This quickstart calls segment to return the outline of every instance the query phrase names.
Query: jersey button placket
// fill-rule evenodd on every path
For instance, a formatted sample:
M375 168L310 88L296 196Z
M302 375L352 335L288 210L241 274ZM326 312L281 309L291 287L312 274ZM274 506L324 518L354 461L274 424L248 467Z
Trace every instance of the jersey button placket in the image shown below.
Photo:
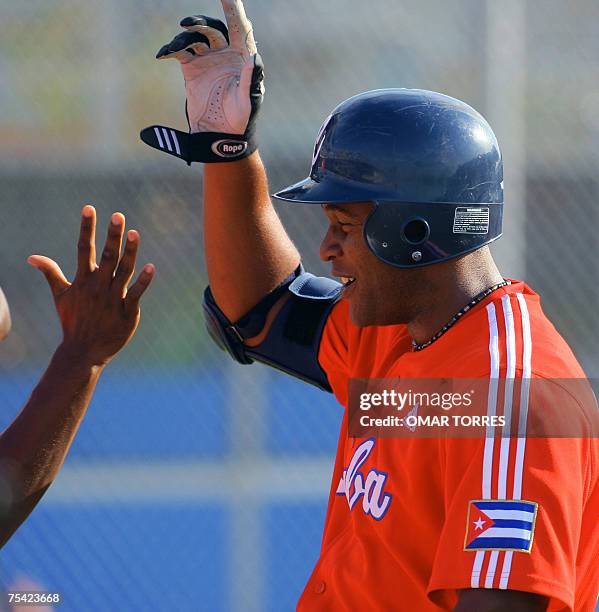
M326 588L326 584L324 581L320 580L315 584L314 588L314 592L317 594L322 594L325 592Z

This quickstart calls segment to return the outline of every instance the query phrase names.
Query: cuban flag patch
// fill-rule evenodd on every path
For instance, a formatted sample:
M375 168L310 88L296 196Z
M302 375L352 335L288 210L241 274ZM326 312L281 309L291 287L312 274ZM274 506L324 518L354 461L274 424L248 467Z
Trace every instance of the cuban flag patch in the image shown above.
M464 550L469 551L499 550L531 553L538 503L520 500L474 500L469 503Z

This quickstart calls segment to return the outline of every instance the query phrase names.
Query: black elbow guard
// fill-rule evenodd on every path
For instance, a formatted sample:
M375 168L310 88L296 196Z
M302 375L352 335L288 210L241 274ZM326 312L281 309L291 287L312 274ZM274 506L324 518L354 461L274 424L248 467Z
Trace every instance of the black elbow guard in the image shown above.
M320 340L328 314L340 296L342 285L328 278L317 277L298 268L295 278L291 277L265 298L235 324L231 323L222 312L216 303L209 286L204 293L204 310L208 332L220 348L227 351L238 363L249 364L256 360L276 368L328 391L330 387L326 376L318 362ZM264 326L267 315L274 303L285 293L291 294L275 318L266 337L258 347L244 346L244 340L258 335Z
M254 361L245 353L244 339L241 335L236 326L231 323L222 312L216 303L209 286L204 291L204 298L203 307L207 330L211 338L221 349L226 351L238 362L244 364L250 364Z

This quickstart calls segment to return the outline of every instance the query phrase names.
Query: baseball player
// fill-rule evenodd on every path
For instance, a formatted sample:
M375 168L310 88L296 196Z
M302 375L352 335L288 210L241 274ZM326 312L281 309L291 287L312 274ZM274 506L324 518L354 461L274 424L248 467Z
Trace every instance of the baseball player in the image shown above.
M271 204L265 171L257 150L255 123L264 92L262 64L241 0L222 0L227 24L198 14L181 20L182 32L160 50L157 57L178 59L185 79L189 133L157 125L142 130L141 137L148 145L189 162L204 162L205 250L210 283L203 304L212 337L240 363L260 361L334 393L346 410L338 446L320 556L298 604L299 610L569 610L594 610L599 583L599 451L592 438L526 437L529 415L538 417L541 402L530 390L530 380L584 379L584 374L568 346L542 312L539 296L522 282L502 278L487 245L501 235L503 204L503 162L495 136L484 118L465 103L441 94L420 90L390 89L365 92L342 103L329 115L318 134L309 177L274 196L292 204L320 204L329 224L319 253L342 283L308 274ZM517 425L520 436L481 436L473 439L353 437L347 434L348 387L353 379L487 379L486 416L500 415ZM560 409L575 414L579 409L576 398L563 394Z
M120 213L113 213L107 238L98 266L95 249L96 211L90 205L83 207L78 249L78 263L75 279L69 283L56 262L44 256L33 255L27 261L43 273L50 287L63 332L63 338L52 358L48 367L25 406L10 426L0 435L0 489L4 492L0 518L0 548L27 517L56 477L86 411L101 373L119 350L125 346L135 333L140 317L139 301L154 277L154 265L146 264L133 285L127 288L133 276L140 238L135 230L127 231L124 252L120 254L125 231L125 217ZM0 299L0 340L4 339L10 328L10 315L6 299Z

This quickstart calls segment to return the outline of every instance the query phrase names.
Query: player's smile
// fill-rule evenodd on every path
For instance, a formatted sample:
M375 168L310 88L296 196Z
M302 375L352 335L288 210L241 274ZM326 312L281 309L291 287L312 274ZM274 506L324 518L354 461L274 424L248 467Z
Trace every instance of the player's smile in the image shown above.
M355 292L355 285L357 281L356 277L345 270L338 270L334 264L331 272L332 276L336 277L342 282L343 286L343 295L346 299L350 295Z
M333 266L331 273L343 283L343 297L347 299L356 296L357 275L355 271L369 254L362 235L363 223L372 210L372 203L357 203L349 205L324 205L323 209L329 220L329 228L321 246L321 259L332 262Z
M342 276L341 280L344 286L343 291L343 295L347 298L355 288L356 281L355 277L350 277Z

